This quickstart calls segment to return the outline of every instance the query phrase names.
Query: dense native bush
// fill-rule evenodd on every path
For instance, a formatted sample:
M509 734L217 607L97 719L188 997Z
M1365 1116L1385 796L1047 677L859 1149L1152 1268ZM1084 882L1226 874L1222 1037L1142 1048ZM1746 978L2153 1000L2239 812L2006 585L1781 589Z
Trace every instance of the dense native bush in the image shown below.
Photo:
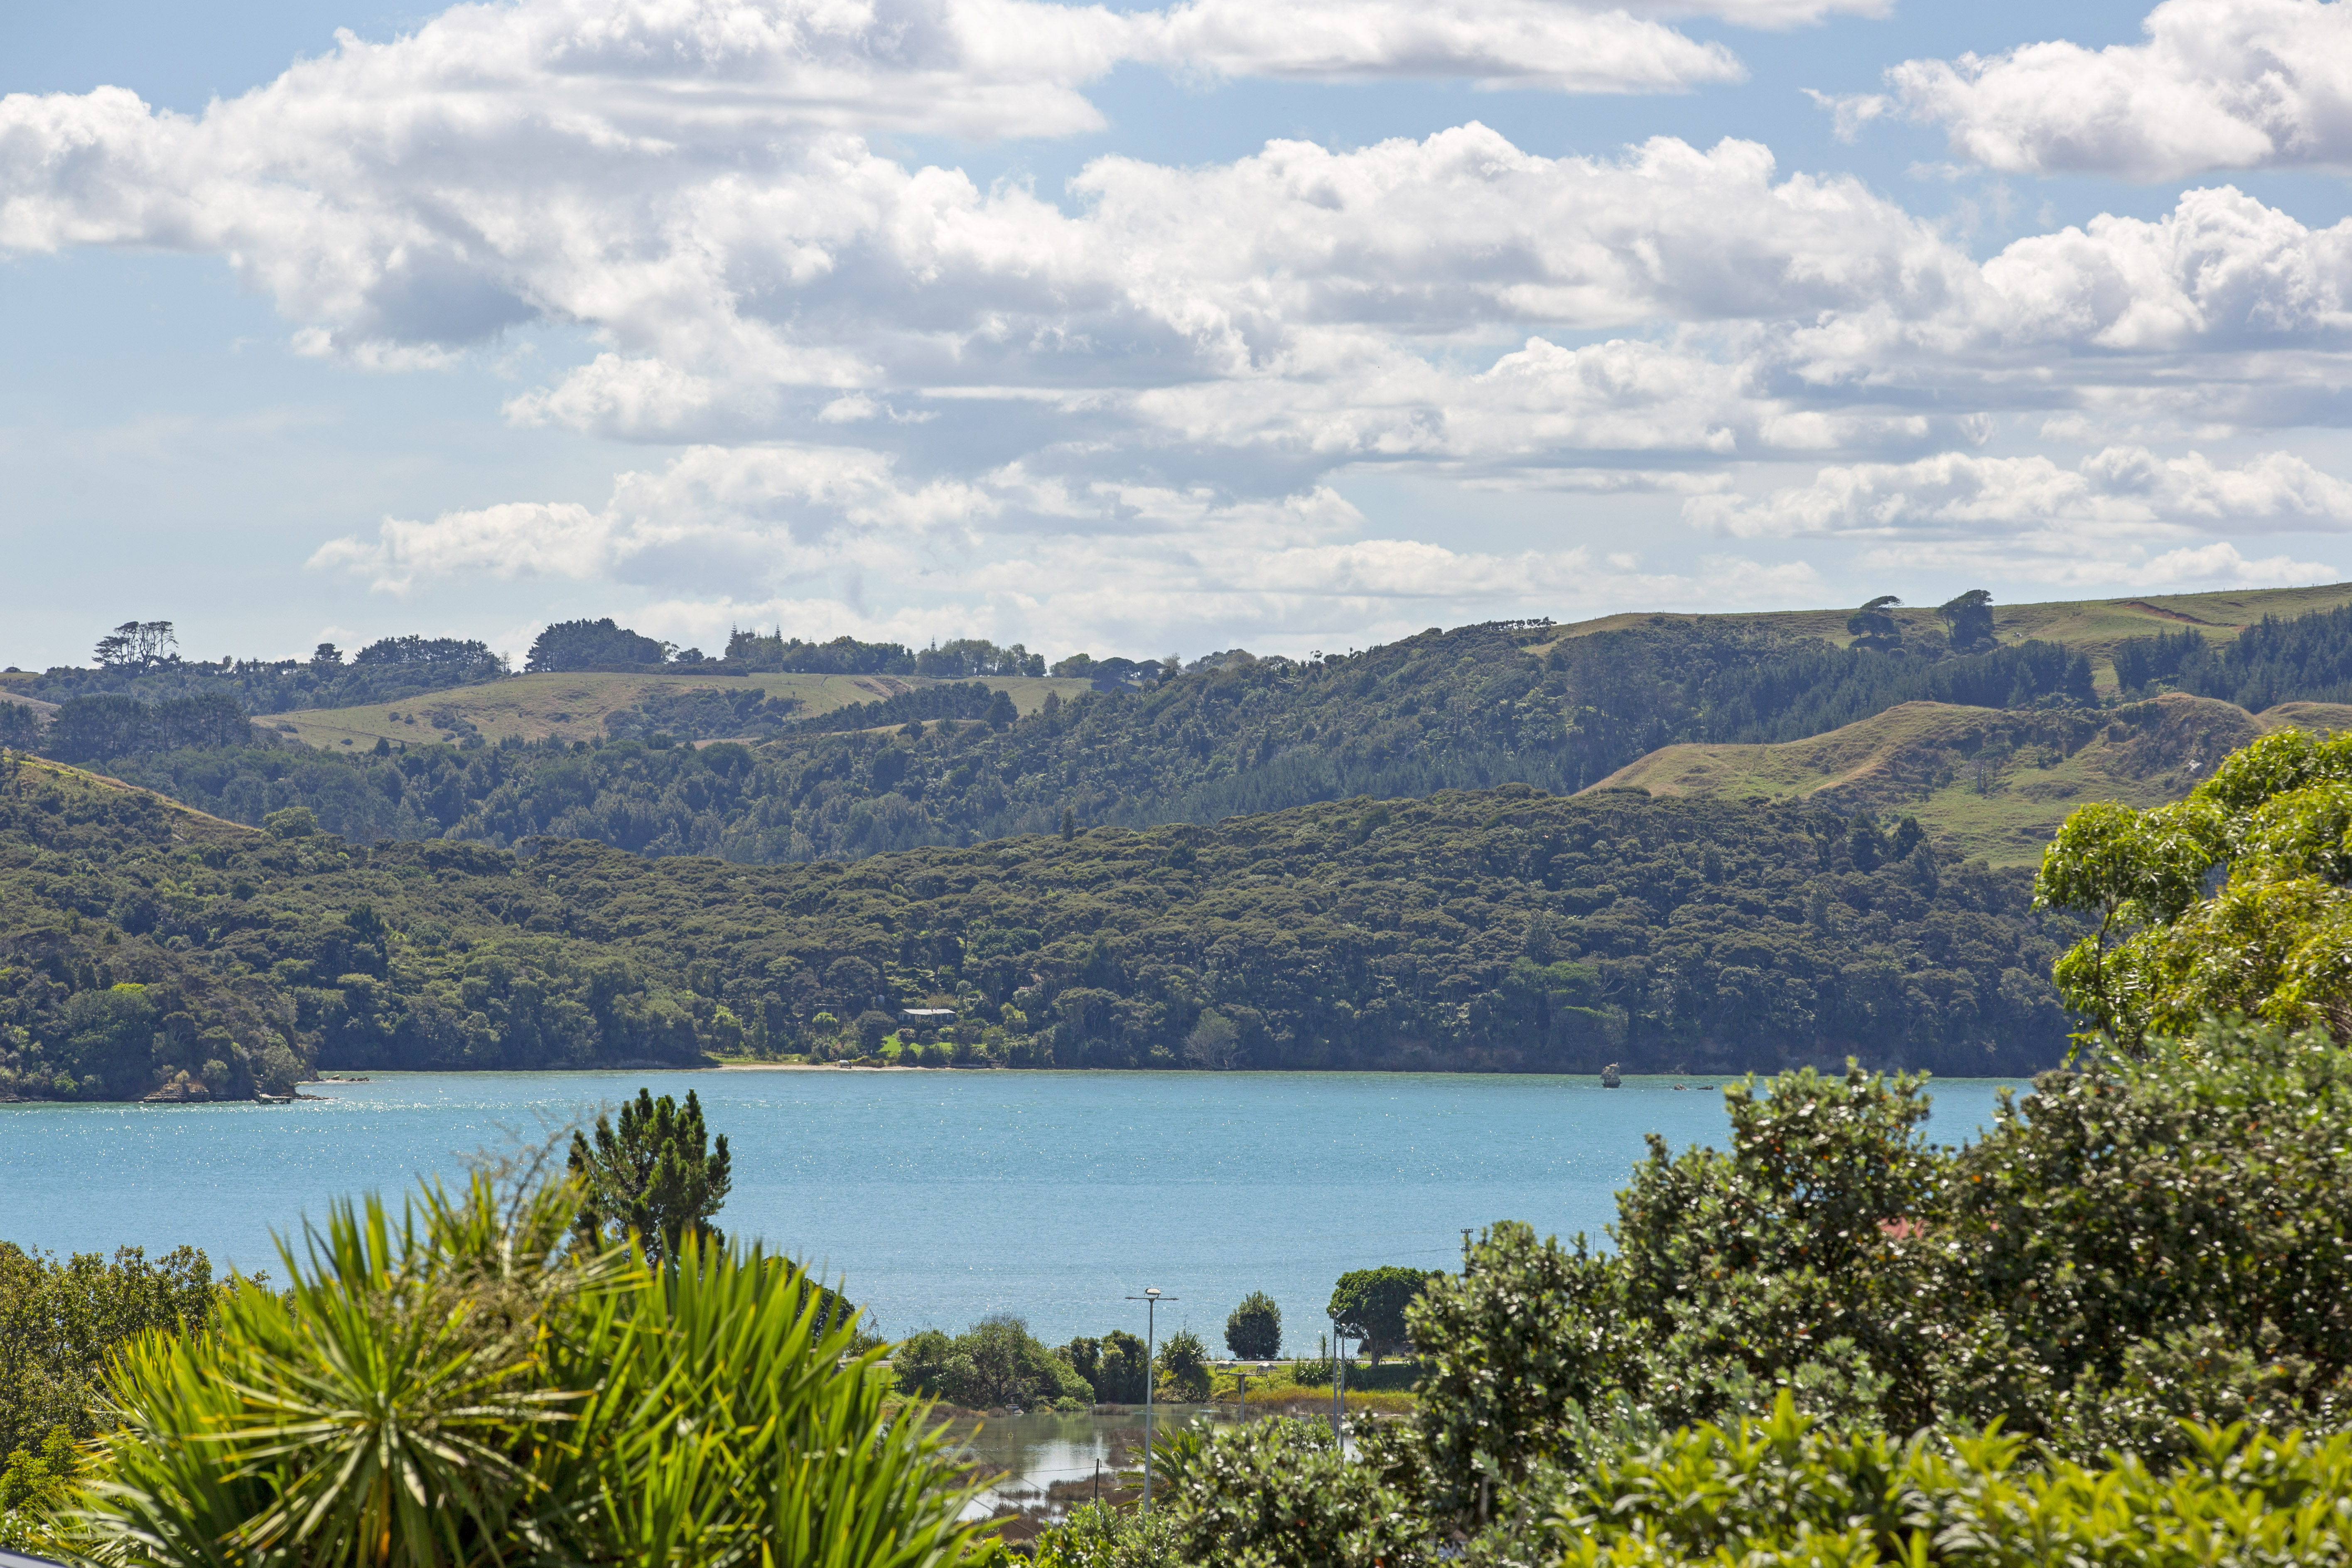
M1906 828L1795 805L1765 808L1615 795L1559 800L1521 787L1411 803L1349 802L1223 823L916 851L856 862L758 868L679 856L647 860L588 842L530 843L523 857L446 839L354 847L281 806L264 835L166 811L151 799L28 767L0 804L0 1041L13 1093L122 1095L187 1077L215 1093L247 1094L290 1061L332 1068L552 1067L695 1059L703 1053L871 1050L903 1005L950 1005L961 1015L937 1059L1060 1067L1448 1068L1594 1071L1605 1064L1699 1070L1860 1056L1964 1072L2017 1071L2057 1059L2066 1024L2042 973L2079 927L2027 907L2025 875L1964 863ZM873 1014L871 1042L845 1034Z

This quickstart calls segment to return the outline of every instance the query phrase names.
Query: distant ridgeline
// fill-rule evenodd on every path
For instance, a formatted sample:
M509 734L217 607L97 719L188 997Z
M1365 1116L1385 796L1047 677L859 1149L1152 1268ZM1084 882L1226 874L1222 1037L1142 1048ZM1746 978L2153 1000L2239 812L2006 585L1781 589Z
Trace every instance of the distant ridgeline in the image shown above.
M750 868L701 858L643 858L583 840L535 842L525 858L460 842L344 844L292 809L253 834L26 764L0 795L0 1094L118 1098L189 1082L234 1097L296 1061L332 1068L536 1068L692 1061L700 1051L847 1051L864 1015L920 1005L959 1011L947 1042L962 1059L1011 1066L1511 1068L1727 1071L1854 1056L1957 1073L2018 1073L2058 1059L2066 1026L2046 975L2076 924L2029 908L2027 875L1962 864L1916 829L1826 812L1606 794L1569 800L1515 785L1406 803L1356 800L1139 833L1119 828L801 866Z
M1197 821L1362 795L1405 797L1516 782L1570 794L1669 742L1800 739L1919 698L1999 707L2076 704L2091 700L2089 661L2065 647L2034 642L1936 660L1842 648L1711 623L1664 623L1557 641L1549 624L1494 624L1425 634L1362 653L1307 661L1216 654L1178 672L1129 661L1064 661L1066 673L1152 671L1148 689L1118 684L1021 719L978 682L961 681L784 722L784 733L752 749L524 744L461 752L433 747L378 759L285 750L110 757L105 769L240 822L292 804L310 806L329 828L356 841L447 836L507 845L533 835L585 837L646 854L706 853L752 863L836 858L1057 829L1066 809L1081 826ZM616 726L640 739L706 736L778 716L753 694L679 690Z
M59 714L48 749L245 824L298 804L352 841L450 837L504 846L535 835L580 836L649 855L711 854L751 864L833 858L1058 829L1066 811L1080 827L1197 821L1362 795L1393 798L1517 782L1570 794L1671 742L1791 742L1829 731L1918 699L2011 710L2083 710L2094 701L2090 659L2048 641L1987 647L1985 631L1957 616L1948 646L1904 644L1865 610L1852 648L1725 620L1668 620L1562 639L1549 623L1501 623L1426 633L1360 653L1298 661L1228 651L1184 666L1073 658L1052 668L1099 689L1023 718L980 681L1038 669L1038 656L971 639L911 652L895 644L811 643L739 631L729 642L730 665L841 670L910 668L948 681L819 714L735 682L658 689L608 719L609 741L585 751L566 743L413 747L396 756L336 755L293 747L188 746L163 714L144 729L120 713ZM2116 656L2129 695L2170 686L2254 703L2352 695L2352 609L2263 623L2219 651L2192 634L2125 641ZM694 750L667 742L749 734L766 740ZM26 745L37 721L0 704L0 731L15 718ZM379 664L373 648L352 660L353 671Z

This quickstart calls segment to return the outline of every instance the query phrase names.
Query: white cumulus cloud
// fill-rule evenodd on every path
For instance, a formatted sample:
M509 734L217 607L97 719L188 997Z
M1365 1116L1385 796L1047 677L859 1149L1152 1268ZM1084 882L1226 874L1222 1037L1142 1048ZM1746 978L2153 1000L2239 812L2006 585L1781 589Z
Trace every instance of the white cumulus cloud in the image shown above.
M2025 173L2093 173L2155 182L2231 168L2352 167L2352 6L2340 0L2164 0L2145 19L2146 42L2092 49L2064 40L2037 43L1990 56L1905 62L1887 72L1891 95L1837 102L1843 133L1890 108L1946 128L1955 155L1996 169Z

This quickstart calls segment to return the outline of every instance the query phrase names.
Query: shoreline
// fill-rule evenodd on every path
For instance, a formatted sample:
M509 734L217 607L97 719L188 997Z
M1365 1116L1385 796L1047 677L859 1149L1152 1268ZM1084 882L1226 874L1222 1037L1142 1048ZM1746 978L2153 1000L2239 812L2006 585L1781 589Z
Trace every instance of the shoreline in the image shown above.
M771 1062L722 1062L704 1070L757 1072L855 1072L859 1073L889 1072L989 1071L1005 1069L965 1068L961 1068L946 1066L931 1068L904 1066L893 1064L866 1067L843 1063Z

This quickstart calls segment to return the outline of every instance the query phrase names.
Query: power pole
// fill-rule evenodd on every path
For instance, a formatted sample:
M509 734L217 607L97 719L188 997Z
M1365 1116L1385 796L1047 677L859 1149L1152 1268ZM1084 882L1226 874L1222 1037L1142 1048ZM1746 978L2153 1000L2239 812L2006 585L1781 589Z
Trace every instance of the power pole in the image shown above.
M1149 1514L1150 1504L1153 1436L1154 1385L1154 1353L1156 1305L1162 1300L1176 1301L1177 1298L1164 1298L1158 1288L1148 1288L1143 1295L1126 1298L1131 1300L1141 1300L1147 1302L1146 1413L1146 1439L1144 1463L1143 1512Z

